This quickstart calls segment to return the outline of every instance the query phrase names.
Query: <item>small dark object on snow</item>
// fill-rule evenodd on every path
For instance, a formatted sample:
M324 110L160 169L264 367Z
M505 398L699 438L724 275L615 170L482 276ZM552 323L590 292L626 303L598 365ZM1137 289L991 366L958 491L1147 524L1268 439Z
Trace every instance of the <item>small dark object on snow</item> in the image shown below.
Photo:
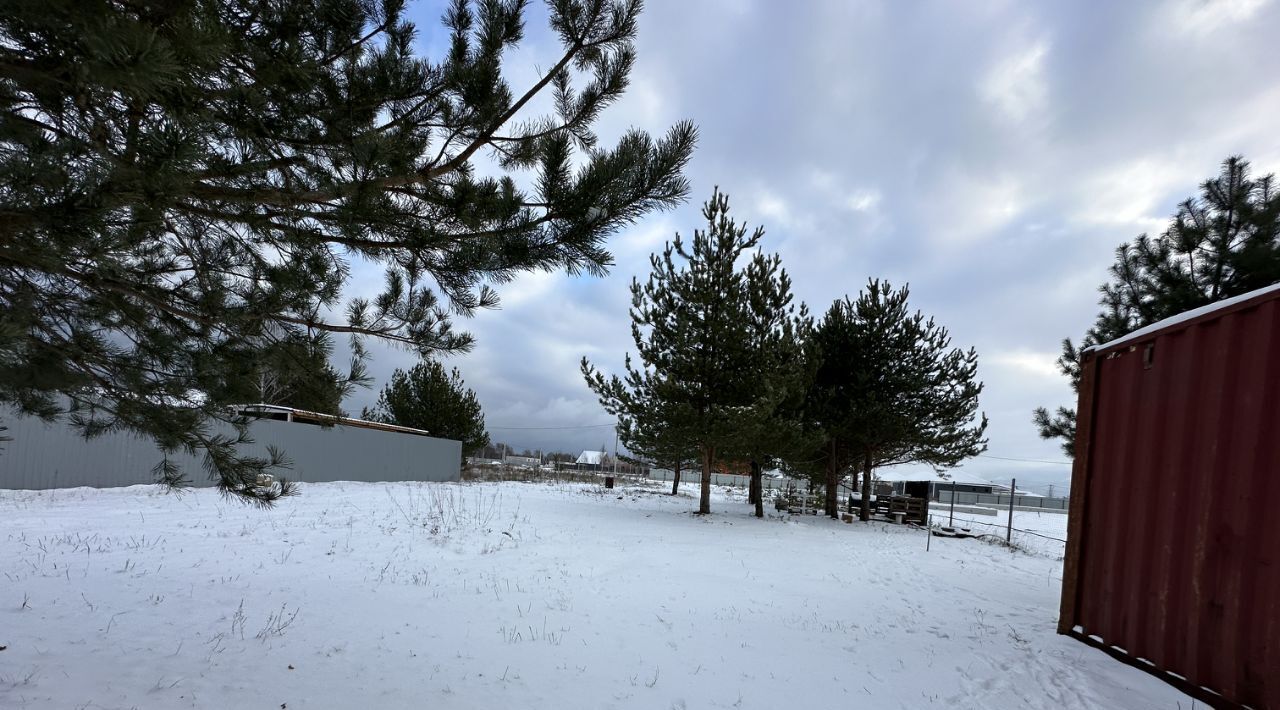
M0 651L8 650L7 649L7 645L0 645Z
M614 477L608 475L605 479L605 489L614 489Z
M977 536L969 529L965 528L956 528L943 526L932 529L933 536L945 537L968 538Z
M286 667L290 670L295 670L295 667L291 664Z

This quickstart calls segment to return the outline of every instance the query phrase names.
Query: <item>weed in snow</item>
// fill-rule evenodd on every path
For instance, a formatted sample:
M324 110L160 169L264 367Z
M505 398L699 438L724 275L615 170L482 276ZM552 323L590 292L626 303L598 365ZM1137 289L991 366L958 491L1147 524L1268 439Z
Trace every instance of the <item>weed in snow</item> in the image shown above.
M272 637L276 637L283 636L285 630L292 624L299 614L300 609L295 609L291 614L287 610L287 605L282 604L280 610L270 615L267 622L261 630L256 634L255 638L265 641Z
M12 689L22 686L32 685L39 677L39 667L32 667L25 675L19 676L6 676L0 675L0 685L7 686Z
M233 615L231 621L231 635L237 635L242 641L244 637L244 628L247 617L244 612L244 600L242 599L236 611Z

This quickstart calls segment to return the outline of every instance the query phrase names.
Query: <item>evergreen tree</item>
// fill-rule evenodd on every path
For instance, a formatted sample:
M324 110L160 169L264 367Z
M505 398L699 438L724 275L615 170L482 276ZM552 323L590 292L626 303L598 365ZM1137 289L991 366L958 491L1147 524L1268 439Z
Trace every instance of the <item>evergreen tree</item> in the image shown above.
M765 232L760 227L751 233L730 218L728 197L716 190L702 210L708 229L695 231L690 245L677 234L660 255L651 255L651 273L645 284L632 280L632 335L642 364L637 368L627 359L625 378L602 376L583 358L583 374L607 410L622 417L642 412L661 419L659 430L678 433L680 444L698 450L702 472L699 513L709 513L712 468L719 452L737 456L751 449L750 438L759 436L782 403L791 374L783 368L808 319L804 309L791 304L790 281L776 256L767 256L756 249ZM751 253L745 268L737 268L738 258Z
M812 332L806 344L806 352L815 365L803 406L806 427L813 437L813 444L790 467L810 480L811 487L820 484L825 488L824 513L832 518L839 518L839 488L842 478L851 465L848 431L855 413L852 409L856 402L854 390L856 373L850 368L860 339L851 305L846 299L835 302Z
M617 430L620 441L635 460L657 467L669 467L674 471L672 495L678 494L682 468L698 459L698 448L683 429L673 423L669 415L670 404L663 395L671 396L670 388L666 387L649 372L642 370L632 370L629 355L627 361L628 376L625 383L618 378L607 378L590 367L584 357L582 365L583 374L592 390L599 395L601 403L609 413L617 417Z
M738 421L737 431L720 448L726 459L746 460L750 470L749 503L754 504L756 517L763 518L763 468L779 465L786 459L794 459L811 449L814 439L804 427L802 406L813 361L806 356L805 344L814 325L806 307L801 303L798 309L791 309L790 281L777 255L751 261L747 268L747 296L750 301L748 339L740 366L754 377L757 390L753 404Z
M276 349L268 350L262 363L251 377L259 396L257 402L291 407L297 409L342 416L341 401L350 390L350 384L343 375L330 365L324 349L318 349L305 344L294 352Z
M223 380L224 389L212 395L222 401L269 404L334 415L342 415L341 402L353 387L352 381L330 365L331 344L329 334L321 332L304 339L275 340L255 352L254 357L245 361L240 369L233 372ZM354 361L352 367L360 382L364 381L362 363Z
M447 372L438 361L420 362L408 371L397 369L393 372L390 382L384 387L374 407L364 409L361 415L363 419L425 430L433 436L461 441L463 454L479 451L488 446L489 442L480 405L473 391L466 387L457 369Z
M1167 230L1154 239L1145 234L1117 248L1109 281L1100 287L1102 309L1078 346L1066 338L1057 364L1078 394L1081 349L1108 342L1163 319L1218 301L1280 282L1280 201L1273 175L1251 178L1249 163L1237 155L1224 160L1219 175L1202 183L1200 196L1182 201ZM1074 456L1076 414L1073 408L1061 407L1051 414L1045 407L1034 411L1034 421L1044 439L1061 439L1066 456Z
M749 464L750 476L748 503L753 504L756 517L764 518L763 469L785 465L786 461L806 455L812 446L814 437L804 426L799 405L804 393L803 363L796 354L799 349L793 340L774 352L773 358L777 365L774 376L765 381L766 390L754 406L752 416L743 417L740 431L720 450L727 459L745 460Z
M860 519L869 520L872 472L878 467L922 462L938 469L951 467L986 450L986 416L974 424L982 384L976 381L977 359L975 350L950 349L948 330L920 314L908 311L909 288L892 289L889 283L872 279L854 302L844 298L835 302L814 331L813 340L821 356L807 400L809 415L825 439L828 471L838 473L850 465L862 473ZM835 516L835 487L828 477L827 513Z
M550 0L548 17L562 50L537 81L516 89L504 78L503 61L523 38L526 0L452 1L443 17L449 33L439 61L415 54L416 30L403 16L403 0L195 0L170 4L114 0L12 0L0 15L0 403L50 419L66 414L89 435L120 428L152 437L163 451L205 452L206 467L223 491L270 503L289 487L259 488L256 475L275 463L238 454L246 422L235 418L239 436L220 435L215 420L228 420L225 380L256 360L273 334L299 340L323 333L350 336L359 359L364 337L385 339L426 355L467 350L472 339L453 328L450 316L497 305L490 286L535 268L601 273L611 264L606 238L649 212L682 202L688 190L682 172L696 140L693 125L680 122L661 140L631 129L613 147L600 145L590 127L624 92L633 63L639 0ZM377 296L340 301L354 262L384 265L386 282ZM547 116L530 112L540 96L553 108ZM179 483L182 473L166 467L166 481Z

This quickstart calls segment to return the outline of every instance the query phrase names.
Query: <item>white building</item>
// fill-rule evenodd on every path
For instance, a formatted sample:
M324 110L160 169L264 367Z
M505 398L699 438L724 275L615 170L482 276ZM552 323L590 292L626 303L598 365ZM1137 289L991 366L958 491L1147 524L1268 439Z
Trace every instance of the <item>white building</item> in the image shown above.
M908 494L921 495L921 489L926 483L928 487L926 497L937 500L939 491L952 491L970 493L992 494L998 488L997 484L962 470L952 470L941 476L929 470L902 471L887 469L875 473L875 480L893 484L894 490L899 493L912 489Z
M595 470L601 470L612 461L605 451L583 451L575 461L576 467L580 469Z

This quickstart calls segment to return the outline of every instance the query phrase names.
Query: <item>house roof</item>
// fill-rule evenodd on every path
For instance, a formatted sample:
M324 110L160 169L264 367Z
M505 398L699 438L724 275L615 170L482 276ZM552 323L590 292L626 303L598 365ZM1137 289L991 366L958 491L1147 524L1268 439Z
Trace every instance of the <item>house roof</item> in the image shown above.
M427 430L316 412L277 405L259 403L232 407L233 411L239 414L252 417L269 417L273 415L287 415L290 421L327 425L337 425L427 436L432 436Z
M887 482L937 482L941 483L952 482L959 484L986 486L994 486L992 482L962 470L953 470L940 475L928 470L902 470L886 469L876 473L874 478Z
M606 455L605 451L583 451L576 460L576 463L583 464L589 464L600 465L603 461Z

